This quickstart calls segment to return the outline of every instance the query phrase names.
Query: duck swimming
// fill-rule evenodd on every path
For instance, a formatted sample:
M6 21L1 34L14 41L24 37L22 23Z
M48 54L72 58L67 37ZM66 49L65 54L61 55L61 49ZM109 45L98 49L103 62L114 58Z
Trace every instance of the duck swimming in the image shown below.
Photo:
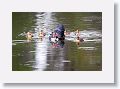
M55 42L59 40L64 40L65 38L64 32L65 30L64 26L61 24L60 24L55 28L54 32L51 33L49 37L49 40Z
M75 41L77 45L80 45L80 42L83 42L84 40L78 36Z
M39 37L41 38L45 36L45 34L42 29L39 33Z
M31 32L27 32L26 36L27 40L32 40L33 34Z

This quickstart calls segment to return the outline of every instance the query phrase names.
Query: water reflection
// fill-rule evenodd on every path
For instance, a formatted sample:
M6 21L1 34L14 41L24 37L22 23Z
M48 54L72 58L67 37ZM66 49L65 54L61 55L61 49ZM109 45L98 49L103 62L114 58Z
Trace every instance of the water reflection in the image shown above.
M47 43L46 39L43 38L42 40L40 39L41 40L37 42L35 48L35 57L36 63L34 67L38 69L36 70L45 70L47 65Z
M65 43L64 40L60 40L56 42L50 42L51 47L54 48L63 48Z
M57 71L64 70L64 65L63 61L65 60L65 54L66 56L65 49L63 46L64 46L64 42L62 41L63 42L59 41L55 43L54 42L50 42L50 43L49 47L47 51L48 51L47 55L48 59L47 60L49 61L47 61L49 65L50 66L46 69L49 70L53 70ZM61 47L61 45L62 45L62 46Z
M36 51L35 56L36 63L35 68L37 68L39 70L45 70L47 65L47 47L48 49L47 40L45 37L40 37L38 42L36 42L36 46L35 47ZM50 29L47 29L51 27L49 27L52 22L51 19L51 13L37 13L36 16L37 17L36 20L36 29L37 29L39 30L35 32L39 33L40 31L40 30L44 32L50 32L48 30Z

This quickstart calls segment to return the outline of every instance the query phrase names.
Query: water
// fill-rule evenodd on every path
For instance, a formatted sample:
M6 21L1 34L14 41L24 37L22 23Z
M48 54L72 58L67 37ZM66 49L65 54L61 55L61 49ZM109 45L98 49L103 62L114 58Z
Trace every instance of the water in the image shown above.
M102 69L102 13L96 12L97 13L89 12L74 13L72 12L52 12L42 12L38 13L26 12L13 12L12 15L12 66L12 70L15 71L101 71ZM56 43L51 43L48 38L49 33L52 32L59 23L62 23L65 27L65 28L70 34L66 36L66 37L64 41L60 41ZM78 45L75 41L76 37L74 33L78 28L80 31L80 37L84 39L85 40ZM33 40L29 41L25 38L25 33L29 31L30 31L34 34L33 36ZM43 30L46 34L46 36L42 39L41 40L38 36L38 31Z

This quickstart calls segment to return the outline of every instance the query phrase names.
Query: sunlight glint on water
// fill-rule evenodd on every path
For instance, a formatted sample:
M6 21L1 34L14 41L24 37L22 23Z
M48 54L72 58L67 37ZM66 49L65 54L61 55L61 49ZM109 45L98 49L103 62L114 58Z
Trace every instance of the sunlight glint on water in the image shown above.
M44 38L44 40L42 39L42 41L41 42L36 42L36 58L35 59L36 59L36 65L35 65L35 68L37 68L38 70L45 70L47 65L47 42L46 39ZM44 16L44 23L43 23L44 25L42 26L42 25L39 25L39 29L43 30L44 32L47 32L47 30L42 28L48 28L49 24L53 22L50 22L50 19L51 19L51 13L48 12L48 13L45 13L45 16ZM41 20L37 20L37 21L41 21ZM36 23L40 23L40 22L36 22ZM40 19L40 18L37 18L37 19ZM38 13L39 14L39 13ZM39 16L39 15L38 15Z

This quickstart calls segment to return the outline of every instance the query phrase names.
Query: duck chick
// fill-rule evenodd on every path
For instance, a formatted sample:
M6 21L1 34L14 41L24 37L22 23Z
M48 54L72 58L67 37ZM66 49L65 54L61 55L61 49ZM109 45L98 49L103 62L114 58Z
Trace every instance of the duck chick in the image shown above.
M26 36L27 40L32 40L33 34L31 32L27 32Z

